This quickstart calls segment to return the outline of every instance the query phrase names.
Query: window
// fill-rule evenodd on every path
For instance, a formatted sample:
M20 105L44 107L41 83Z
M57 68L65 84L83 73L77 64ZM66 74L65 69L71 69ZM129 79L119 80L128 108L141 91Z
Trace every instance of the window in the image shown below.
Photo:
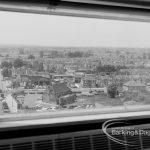
M67 111L72 113L86 111L90 109L90 111L102 111L109 109L108 113L113 113L109 110L112 108L114 113L114 107L118 112L140 110L145 110L149 109L150 101L150 90L149 86L150 82L150 45L149 41L150 37L150 24L146 22L115 20L62 16L35 14L29 14L14 12L5 12L1 11L0 14L1 19L0 28L0 60L1 64L0 85L1 94L0 107L0 112L1 116L6 116L10 114L14 115L18 114L29 115L29 113L49 113L49 115L53 114L56 112L62 114ZM23 95L24 100L19 110L18 107L8 108L11 107L8 103L16 102L12 95L14 93L18 95ZM4 111L5 106L10 111ZM62 77L55 79L58 76ZM59 101L57 97L59 94ZM70 81L70 75L72 79ZM23 78L25 74L25 79Z

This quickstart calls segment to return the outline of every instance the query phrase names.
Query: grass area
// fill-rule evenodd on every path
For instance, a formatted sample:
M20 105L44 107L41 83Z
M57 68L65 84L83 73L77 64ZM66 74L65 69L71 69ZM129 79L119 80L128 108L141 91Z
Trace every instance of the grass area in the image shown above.
M107 106L116 106L123 105L123 104L120 99L121 98L110 98L106 96L96 95L95 96L87 97L88 96L84 97L83 98L90 101L93 101L102 105Z

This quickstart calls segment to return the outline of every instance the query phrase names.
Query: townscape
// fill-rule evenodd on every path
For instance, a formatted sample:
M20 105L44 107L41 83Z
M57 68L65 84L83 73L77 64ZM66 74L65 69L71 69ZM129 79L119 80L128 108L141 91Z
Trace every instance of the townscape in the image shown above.
M17 113L40 112L50 112L59 110L90 109L119 106L128 105L145 105L150 103L150 54L149 49L131 48L107 48L63 47L15 47L11 47L0 47L0 114Z

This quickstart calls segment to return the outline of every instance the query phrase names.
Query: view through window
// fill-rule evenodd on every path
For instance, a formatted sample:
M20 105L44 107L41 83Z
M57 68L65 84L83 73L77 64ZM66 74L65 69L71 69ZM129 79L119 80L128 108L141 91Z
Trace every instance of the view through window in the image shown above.
M150 104L150 23L115 20L109 20L89 18L72 17L62 16L55 16L9 12L0 12L1 23L0 24L0 99L0 115L26 113L51 112L67 110L80 110L108 108L113 108L119 106L133 106L137 105L141 106Z

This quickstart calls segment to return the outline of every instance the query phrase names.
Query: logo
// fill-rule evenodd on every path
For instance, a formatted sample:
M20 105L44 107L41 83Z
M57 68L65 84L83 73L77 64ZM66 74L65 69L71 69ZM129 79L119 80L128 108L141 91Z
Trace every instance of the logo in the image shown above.
M116 138L116 135L123 135L123 137L126 136L133 136L131 137L138 135L145 135L150 136L150 131L140 129L136 129L132 126L130 126L130 123L126 121L119 119L111 119L113 120L108 120L105 122L104 122L102 126L102 130L107 137L111 140L117 143L122 145L135 146L139 145L140 144L135 141L136 142L130 142L124 139L125 140L123 140ZM116 125L118 124L119 127L116 127L114 128L110 126ZM109 128L110 132L107 132ZM122 126L122 127L119 126L123 125Z

